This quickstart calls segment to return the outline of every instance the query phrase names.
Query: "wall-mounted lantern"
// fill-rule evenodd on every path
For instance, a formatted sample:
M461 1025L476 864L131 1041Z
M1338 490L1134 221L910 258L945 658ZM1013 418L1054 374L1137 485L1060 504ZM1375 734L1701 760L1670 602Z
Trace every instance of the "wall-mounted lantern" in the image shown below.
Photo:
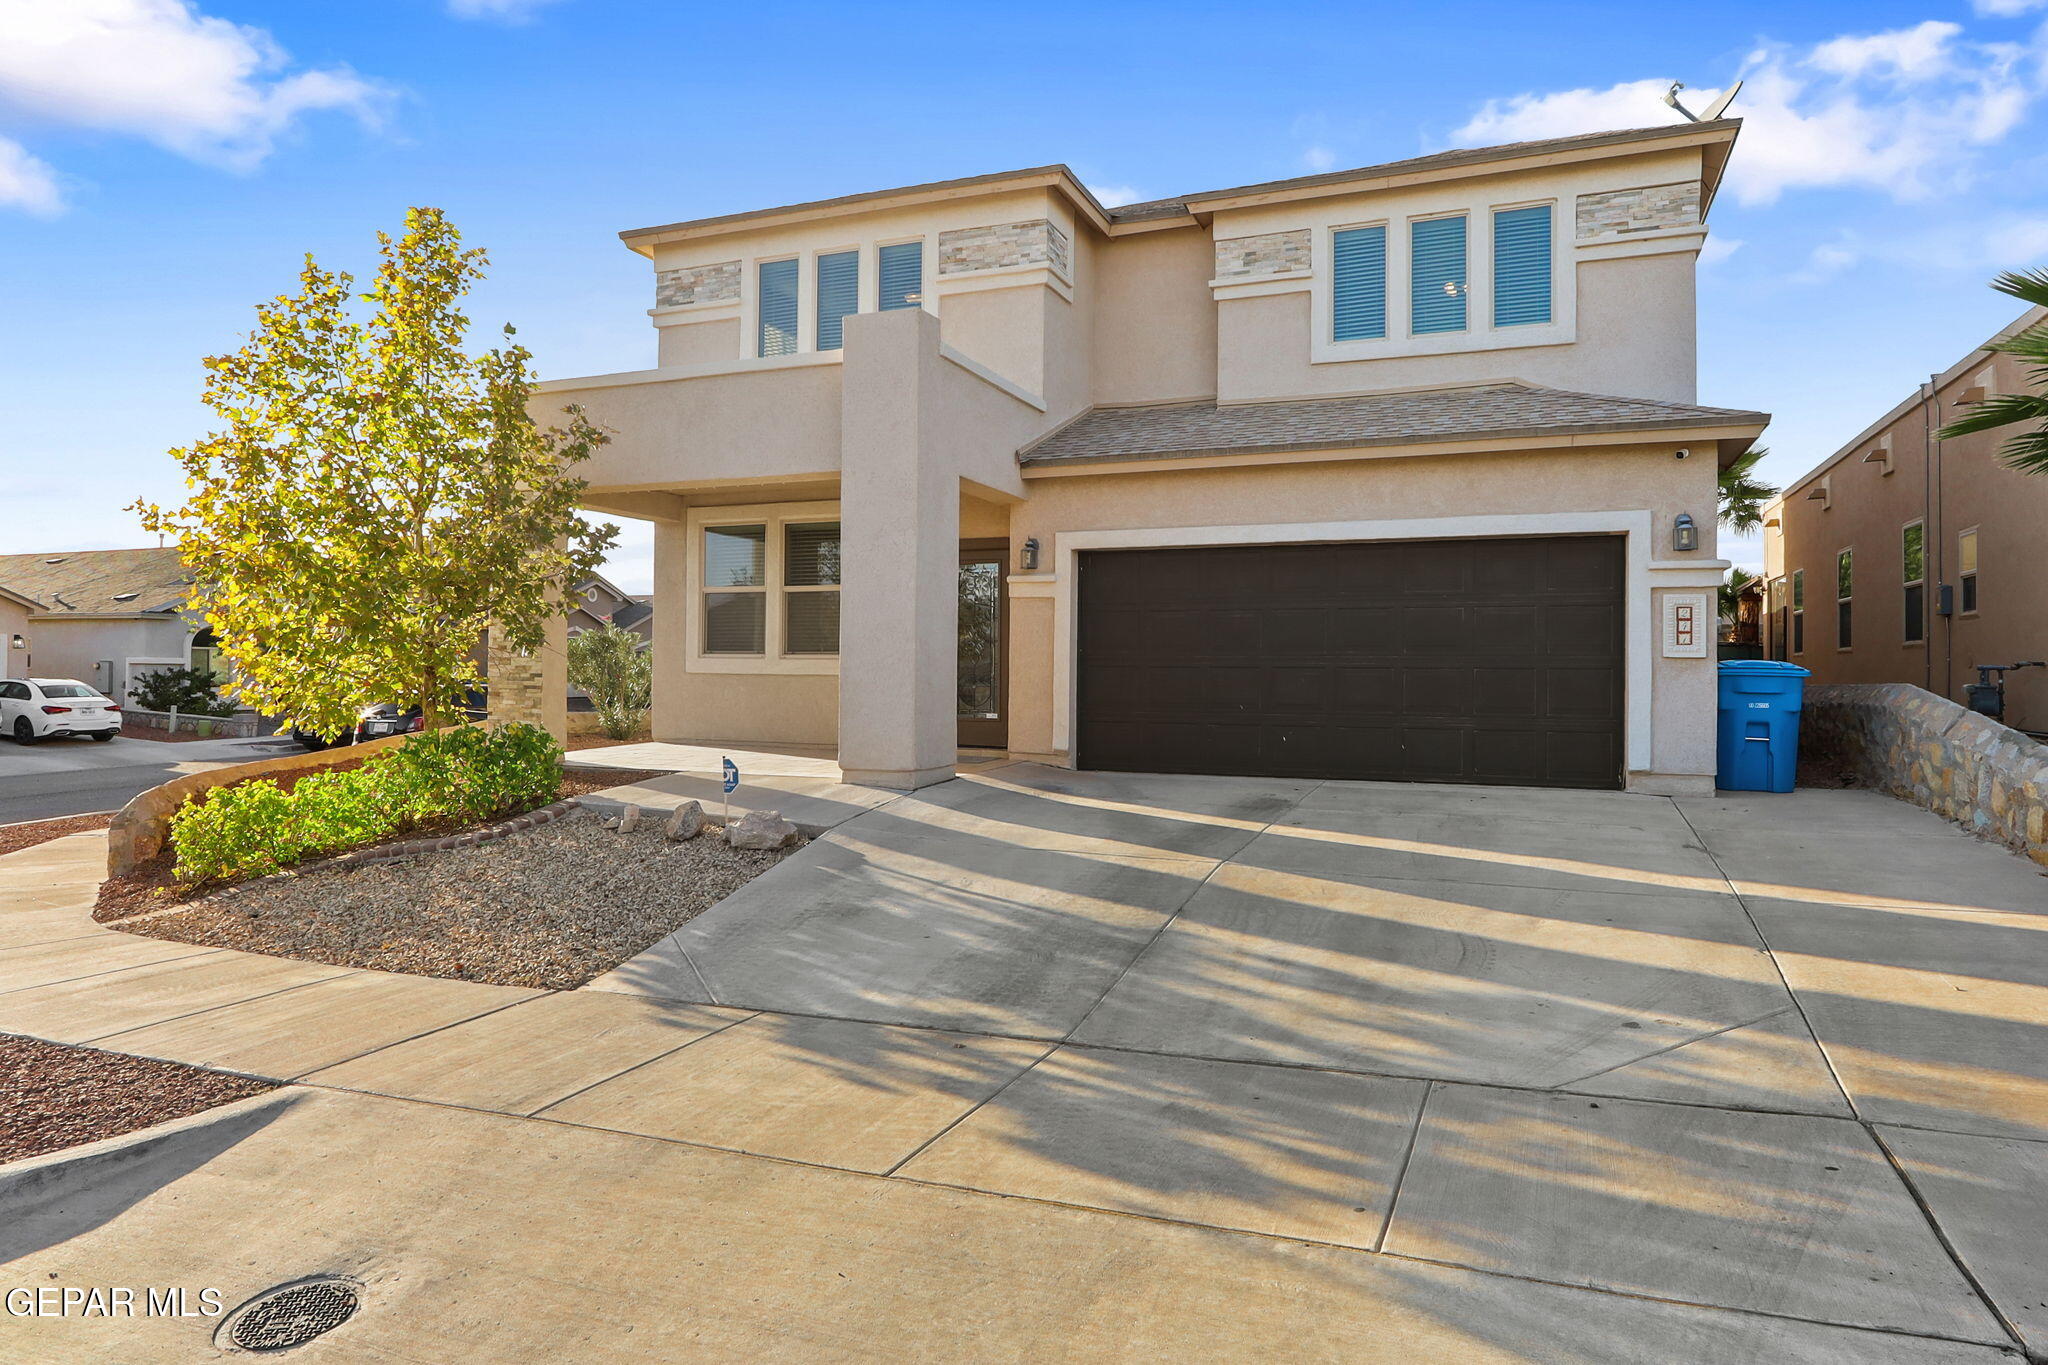
M26 637L21 634L17 633L11 636L10 643L10 648L16 650L25 650L28 643Z
M1023 571L1035 571L1039 568L1040 554L1040 542L1036 537L1024 540L1020 554L1020 566Z
M1680 513L1674 520L1672 530L1672 547L1674 551L1681 552L1696 551L1699 547L1699 532L1696 524L1690 513Z

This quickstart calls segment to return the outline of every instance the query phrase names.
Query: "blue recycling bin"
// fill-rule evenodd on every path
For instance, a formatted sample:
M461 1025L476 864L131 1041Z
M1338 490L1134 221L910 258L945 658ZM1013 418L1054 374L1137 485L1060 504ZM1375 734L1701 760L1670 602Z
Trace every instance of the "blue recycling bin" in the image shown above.
M1729 660L1719 664L1717 787L1725 790L1788 793L1795 789L1799 725L1804 683L1811 671L1794 663L1754 660Z

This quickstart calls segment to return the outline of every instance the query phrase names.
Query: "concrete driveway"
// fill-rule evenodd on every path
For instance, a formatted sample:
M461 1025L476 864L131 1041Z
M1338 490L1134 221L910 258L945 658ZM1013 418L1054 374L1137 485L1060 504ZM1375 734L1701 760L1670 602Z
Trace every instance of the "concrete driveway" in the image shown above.
M216 954L116 961L137 940L64 920L59 844L26 870L45 880L0 911L37 943L0 951L0 1028L297 1081L174 1129L0 1171L0 1281L222 1286L228 1301L308 1273L351 1273L368 1287L363 1313L299 1353L309 1359L1028 1358L1154 1357L1427 1360L1989 1361L2048 1346L2048 1046L2048 883L2037 868L1890 799L1854 792L1677 801L1609 794L1077 774L1014 764L843 816L831 834L588 990L541 995ZM34 1320L20 1338L34 1359L99 1358L108 1326ZM123 1327L123 1347L189 1355L211 1325L159 1319Z

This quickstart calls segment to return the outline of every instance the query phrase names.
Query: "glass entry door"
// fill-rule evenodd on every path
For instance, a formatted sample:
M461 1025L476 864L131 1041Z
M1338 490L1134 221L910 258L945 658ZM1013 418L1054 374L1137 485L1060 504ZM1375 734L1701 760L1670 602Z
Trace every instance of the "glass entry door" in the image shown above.
M1005 660L1007 629L1007 595L1005 591L1007 542L994 542L985 548L969 544L961 547L958 586L958 647L957 670L958 744L966 748L1006 748Z

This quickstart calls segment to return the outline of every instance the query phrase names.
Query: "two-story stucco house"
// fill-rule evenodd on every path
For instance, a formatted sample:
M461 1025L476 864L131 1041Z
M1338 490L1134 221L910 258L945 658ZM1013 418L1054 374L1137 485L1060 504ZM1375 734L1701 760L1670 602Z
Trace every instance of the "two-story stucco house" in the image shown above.
M1444 153L1389 164L1105 209L1063 165L1000 173L630 231L622 239L652 263L657 368L543 384L537 413L577 403L617 435L588 467L590 506L657 522L654 735L664 739L833 744L849 780L910 788L950 776L959 745L1081 768L1706 791L1714 768L1715 467L1753 442L1764 415L1695 405L1695 271L1709 207L1740 125L1730 119Z

